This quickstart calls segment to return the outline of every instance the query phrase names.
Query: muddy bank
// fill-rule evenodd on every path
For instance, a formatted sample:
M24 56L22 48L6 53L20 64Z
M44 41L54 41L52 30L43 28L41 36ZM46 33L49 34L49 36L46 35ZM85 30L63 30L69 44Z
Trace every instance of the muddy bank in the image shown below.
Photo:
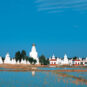
M46 67L51 68L47 66L35 65L27 65L21 64L17 65L16 63L16 65L8 64L1 64L0 67L0 71L9 71L20 72L24 72L35 71L39 72L40 71L51 72L55 72L53 71L58 72L87 72L87 70L86 69L82 69L82 66L80 70L79 68L78 71L75 66L75 68L71 70L72 69L68 70L70 69L67 70L67 69L58 70L60 69L56 70L45 70L41 69L43 70L38 69L38 67ZM62 68L61 66L60 68Z
M77 69L79 70L75 69L73 70L69 70L65 69L67 70L50 70L52 71L63 72L87 72L87 70L83 70Z

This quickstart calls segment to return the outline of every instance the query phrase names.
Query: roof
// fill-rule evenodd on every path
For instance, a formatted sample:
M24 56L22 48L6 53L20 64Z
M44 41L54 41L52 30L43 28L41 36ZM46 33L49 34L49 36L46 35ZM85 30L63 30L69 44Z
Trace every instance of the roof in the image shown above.
M72 61L82 61L78 59L74 60Z
M56 61L56 59L50 59L50 61Z

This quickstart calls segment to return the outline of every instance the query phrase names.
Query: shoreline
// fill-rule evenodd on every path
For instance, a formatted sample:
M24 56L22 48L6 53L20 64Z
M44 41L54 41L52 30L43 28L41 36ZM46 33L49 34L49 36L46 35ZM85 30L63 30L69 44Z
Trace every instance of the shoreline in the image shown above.
M17 65L7 64L1 64L0 67L0 71L7 71L20 72L29 72L33 71L40 72L55 72L53 71L62 72L87 72L87 68L86 70L87 67L81 67L83 66L79 67L81 66L76 67L78 66L72 66L74 67L70 66L72 67L68 66L59 66L54 68L65 68L65 69L60 70L62 69L50 70L51 67L52 69L53 67L46 66L40 65L27 65L21 64ZM49 70L37 69L40 68L48 68L50 69ZM72 69L66 69L68 68L74 68ZM75 69L77 68L82 68L80 69ZM84 70L84 68L85 68L85 69Z

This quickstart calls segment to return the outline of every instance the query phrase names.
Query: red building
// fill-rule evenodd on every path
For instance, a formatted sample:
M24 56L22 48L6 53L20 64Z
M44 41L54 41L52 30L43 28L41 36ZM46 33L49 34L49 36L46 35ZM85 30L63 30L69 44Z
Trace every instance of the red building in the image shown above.
M75 59L74 61L73 59L73 64L77 66L81 64L81 60L79 59Z
M52 58L49 59L50 63L50 65L57 65L57 60L53 54Z

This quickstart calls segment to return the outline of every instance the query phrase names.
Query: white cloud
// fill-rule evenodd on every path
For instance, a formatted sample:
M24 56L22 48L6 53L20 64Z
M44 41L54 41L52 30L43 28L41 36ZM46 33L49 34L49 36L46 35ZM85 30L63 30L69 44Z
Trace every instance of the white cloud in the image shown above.
M55 14L57 12L61 12L61 10L64 11L62 10L70 8L80 10L78 9L83 9L84 10L85 9L86 11L87 5L87 0L36 0L35 2L37 6L39 12L40 11L49 11L47 12L52 11L53 12L54 10ZM56 11L55 12L55 10L56 10Z

